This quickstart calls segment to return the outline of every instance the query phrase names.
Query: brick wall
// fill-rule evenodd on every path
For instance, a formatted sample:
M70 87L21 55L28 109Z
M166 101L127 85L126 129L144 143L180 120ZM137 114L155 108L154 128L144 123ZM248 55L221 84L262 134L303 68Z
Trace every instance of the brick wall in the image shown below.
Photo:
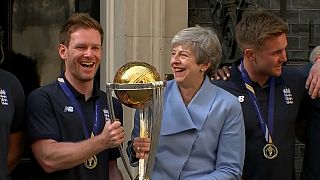
M320 29L320 0L286 0L286 21L289 25L288 46L287 50L288 54L289 64L300 64L307 61L309 53L313 47L319 44L320 40L320 31L317 29ZM210 5L210 0L188 0L189 5L188 20L189 26L194 26L195 24L199 24L203 26L209 26L219 28L217 24L211 14ZM246 0L252 4L248 9L252 9L256 7L256 6L260 8L265 9L275 14L280 16L280 0L258 0L260 1ZM309 26L310 21L313 21L313 28ZM220 1L227 2L232 0L222 0ZM312 36L310 36L310 32L313 32ZM228 61L226 58L224 61Z
M301 65L308 61L308 57L310 52L315 46L320 45L320 0L286 0L285 8L286 12L284 17L289 26L287 55L288 57L288 65ZM189 0L188 23L189 26L193 26L196 24L213 27L217 29L221 28L217 22L217 17L213 17L211 12L212 2L217 2L218 0ZM247 0L247 2L251 2L251 5L247 7L251 9L258 7L269 11L281 17L280 4L282 0ZM295 147L296 156L295 157L296 179L299 179L302 166L304 150L304 145L297 140ZM226 58L221 61L227 63L235 60ZM225 2L231 2L232 0L219 0ZM235 55L235 59L240 55ZM313 25L309 26L311 22Z

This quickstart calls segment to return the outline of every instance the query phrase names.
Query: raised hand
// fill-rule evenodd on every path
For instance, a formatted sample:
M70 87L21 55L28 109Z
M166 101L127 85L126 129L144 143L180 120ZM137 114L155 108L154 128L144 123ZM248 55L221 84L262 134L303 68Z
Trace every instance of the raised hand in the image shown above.
M228 80L230 77L230 72L231 66L224 66L220 69L216 69L218 70L214 73L213 77L210 78L213 80Z

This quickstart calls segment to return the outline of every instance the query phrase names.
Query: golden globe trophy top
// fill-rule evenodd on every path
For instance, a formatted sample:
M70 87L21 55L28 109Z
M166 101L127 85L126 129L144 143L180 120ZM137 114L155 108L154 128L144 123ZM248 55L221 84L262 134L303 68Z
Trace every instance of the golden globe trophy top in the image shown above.
M121 103L129 107L138 109L140 118L140 137L150 138L150 149L148 159L139 159L139 171L138 180L146 180L150 179L154 164L156 151L161 127L162 115L162 102L163 90L165 86L165 81L160 81L160 77L155 67L145 62L129 62L121 67L117 72L114 78L114 83L106 83L107 102L111 119L115 119L115 118L112 100L112 92L113 90ZM123 153L123 146L119 146L119 149L124 166L131 179L133 179L133 177L129 171L128 164L125 159Z

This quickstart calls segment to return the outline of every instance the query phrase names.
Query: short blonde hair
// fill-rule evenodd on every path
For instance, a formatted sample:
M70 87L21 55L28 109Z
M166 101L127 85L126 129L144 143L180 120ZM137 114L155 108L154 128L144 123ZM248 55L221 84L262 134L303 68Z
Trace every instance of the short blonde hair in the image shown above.
M309 58L310 62L314 63L316 59L320 57L320 46L318 46L314 48L310 54Z
M247 48L254 48L254 47L259 49L266 39L271 37L278 36L284 33L285 35L288 31L288 26L281 18L266 12L259 10L256 11L250 12L243 15L243 17L236 27L236 39L239 47L241 51Z

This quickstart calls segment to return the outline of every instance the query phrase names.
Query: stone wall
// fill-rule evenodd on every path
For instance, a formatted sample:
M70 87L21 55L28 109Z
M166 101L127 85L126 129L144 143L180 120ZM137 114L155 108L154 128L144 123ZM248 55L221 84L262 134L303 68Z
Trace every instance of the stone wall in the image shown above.
M313 47L319 44L320 36L320 31L316 30L320 28L320 0L287 0L285 5L286 9L286 21L289 25L288 44L287 52L288 58L288 64L299 65L307 61L308 61L308 56ZM218 2L219 0L194 0L189 0L188 23L189 26L193 26L197 24L204 26L211 26L216 28L217 24L215 21L217 17L212 17L211 11L210 7L212 7L213 2ZM263 9L267 10L279 16L280 16L280 4L281 0L245 0L251 3L248 7L249 10L257 7ZM229 2L234 0L221 0L219 2ZM312 22L314 26L310 26L310 22ZM228 59L224 59L224 61L228 61Z

